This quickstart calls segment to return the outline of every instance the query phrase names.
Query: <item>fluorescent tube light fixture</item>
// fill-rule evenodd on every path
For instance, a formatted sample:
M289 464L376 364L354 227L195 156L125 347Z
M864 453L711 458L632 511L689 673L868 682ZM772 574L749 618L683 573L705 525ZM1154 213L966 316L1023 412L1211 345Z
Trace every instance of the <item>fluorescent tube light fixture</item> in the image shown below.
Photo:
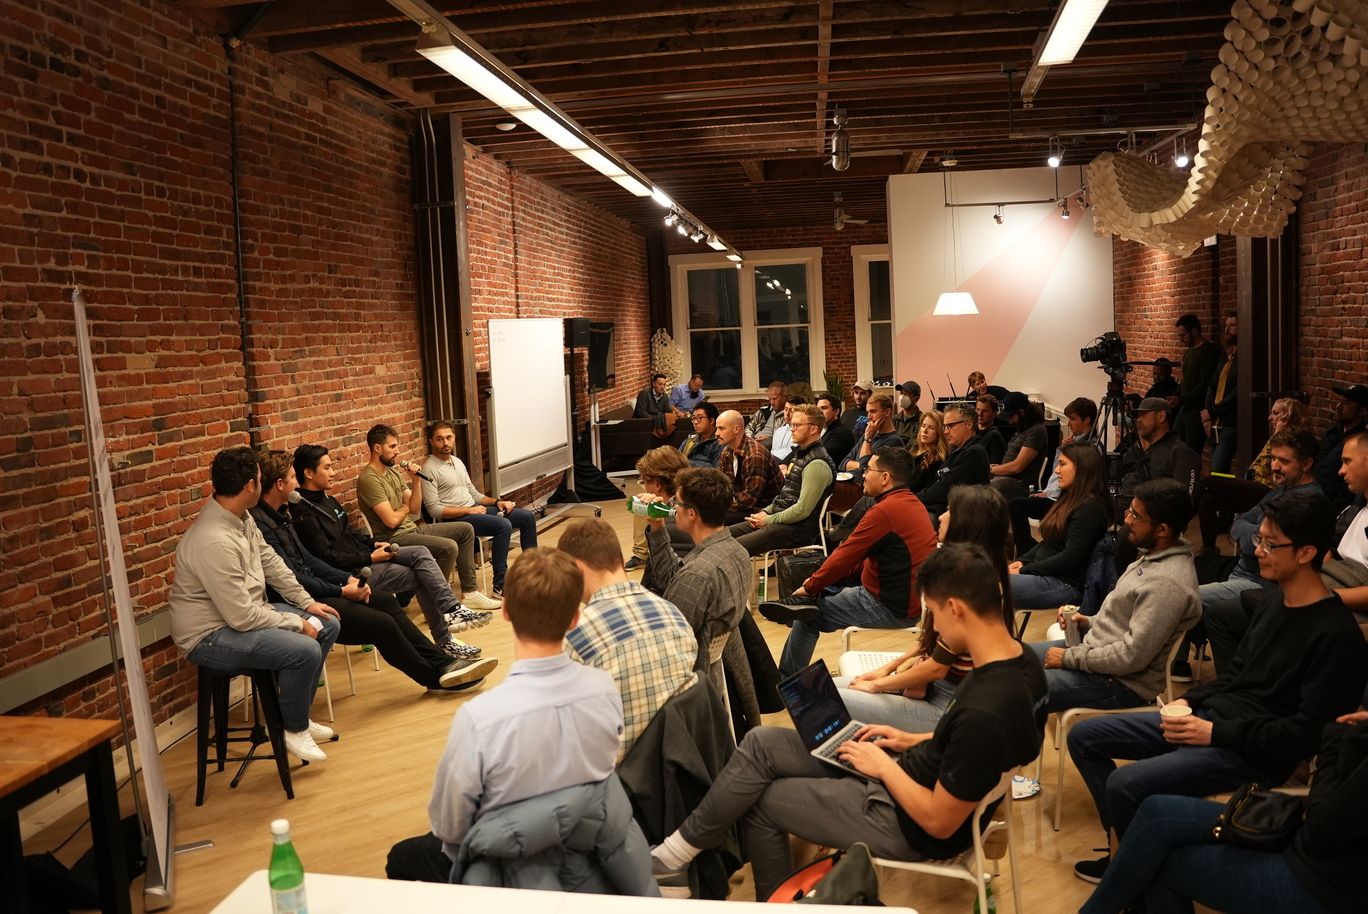
M652 187L651 192L651 196L654 201L661 206L667 208L674 206L672 199L659 188Z
M708 246L715 251L725 251L727 248L725 243L719 240L716 235L709 235L707 241Z
M1035 64L1044 67L1068 64L1072 62L1107 4L1107 0L1065 0L1051 25L1043 48Z

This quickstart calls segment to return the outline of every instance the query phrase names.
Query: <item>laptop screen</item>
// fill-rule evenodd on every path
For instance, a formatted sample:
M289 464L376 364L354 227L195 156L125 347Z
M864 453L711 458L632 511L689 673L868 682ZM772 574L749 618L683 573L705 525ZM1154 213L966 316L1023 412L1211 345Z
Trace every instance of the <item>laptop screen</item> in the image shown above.
M783 681L779 686L779 691L798 733L809 750L815 749L849 723L851 719L826 665L818 661Z

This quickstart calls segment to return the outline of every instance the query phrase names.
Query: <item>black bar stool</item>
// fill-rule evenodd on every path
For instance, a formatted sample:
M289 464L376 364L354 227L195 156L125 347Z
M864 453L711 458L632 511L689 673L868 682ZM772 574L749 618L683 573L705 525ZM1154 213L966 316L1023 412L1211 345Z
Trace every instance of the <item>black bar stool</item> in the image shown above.
M284 739L284 728L274 671L258 669L221 670L198 666L197 769L196 807L203 804L207 766L212 761L222 773L226 762L242 762L229 785L236 789L248 765L255 760L274 759L286 797L293 800L292 782ZM238 676L247 676L251 682L250 697L252 705L251 726L229 727L229 684ZM230 742L251 743L244 755L230 756L227 749ZM209 723L211 704L214 723L214 756L210 757ZM268 755L256 755L258 747L269 742L272 752Z

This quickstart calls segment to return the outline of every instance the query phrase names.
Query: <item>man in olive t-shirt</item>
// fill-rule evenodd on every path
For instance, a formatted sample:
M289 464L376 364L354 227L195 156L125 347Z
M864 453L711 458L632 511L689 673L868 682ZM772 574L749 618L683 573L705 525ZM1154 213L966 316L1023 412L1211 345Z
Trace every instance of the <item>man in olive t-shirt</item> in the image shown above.
M397 468L398 438L394 429L386 425L376 425L369 430L367 437L370 459L357 478L358 504L376 539L404 546L426 546L448 581L454 567L459 571L462 605L469 610L490 611L499 607L499 603L480 592L476 581L473 551L475 534L471 524L459 521L426 524L421 530L411 516L421 512L422 498L417 465L406 461L402 465L409 478L406 483Z

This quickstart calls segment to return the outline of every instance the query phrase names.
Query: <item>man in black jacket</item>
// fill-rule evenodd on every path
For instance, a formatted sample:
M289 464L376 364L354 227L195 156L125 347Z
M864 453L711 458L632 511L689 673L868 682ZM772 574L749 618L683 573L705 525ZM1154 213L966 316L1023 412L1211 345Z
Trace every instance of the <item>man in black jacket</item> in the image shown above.
M1288 492L1267 503L1255 549L1262 576L1279 584L1268 596L1225 671L1210 683L1194 687L1160 713L1132 714L1086 720L1069 730L1068 748L1095 802L1104 827L1122 835L1140 803L1150 795L1167 793L1202 797L1229 790L1251 781L1271 787L1283 783L1299 763L1315 755L1324 725L1357 707L1368 675L1363 638L1341 599L1325 587L1320 576L1321 561L1329 549L1334 518L1327 500L1316 491ZM1099 882L1111 858L1078 862L1074 872L1085 881ZM1118 769L1113 759L1136 760Z
M1200 458L1170 427L1167 401L1160 398L1145 398L1139 405L1135 419L1137 442L1122 456L1122 477L1119 495L1128 503L1137 485L1150 479L1170 477L1183 485L1191 496L1200 468Z
M945 409L944 433L951 449L936 481L917 494L929 513L934 527L939 525L939 516L946 510L950 489L958 485L986 485L990 479L990 460L987 452L975 437L975 414L968 406L956 405Z
M819 442L832 460L835 466L841 466L845 458L854 448L854 438L850 429L841 419L840 403L830 394L824 393L817 396L816 403L826 423L824 432Z
M392 594L370 588L369 584L315 557L303 545L285 508L290 495L298 488L289 453L279 449L260 456L262 495L257 505L248 510L266 541L287 565L310 596L338 610L341 629L337 644L373 644L387 661L421 686L432 689L464 689L476 684L497 666L496 659L472 660L453 659L424 636L402 611Z
M451 633L482 624L482 618L462 607L429 550L423 546L402 546L374 540L351 529L345 509L327 493L335 476L326 446L305 444L294 451L293 464L299 486L300 501L291 504L290 513L300 540L309 552L335 568L350 572L371 565L370 587L389 593L415 593L431 632L433 641L452 658L468 660L479 656L481 650L451 637Z
M1348 505L1352 499L1350 492L1340 474L1341 460L1344 442L1353 435L1365 429L1365 423L1368 419L1368 386L1356 384L1348 387L1337 387L1332 390L1341 398L1336 407L1336 422L1329 427L1321 441L1319 453L1313 469L1314 475L1334 507L1339 510Z

